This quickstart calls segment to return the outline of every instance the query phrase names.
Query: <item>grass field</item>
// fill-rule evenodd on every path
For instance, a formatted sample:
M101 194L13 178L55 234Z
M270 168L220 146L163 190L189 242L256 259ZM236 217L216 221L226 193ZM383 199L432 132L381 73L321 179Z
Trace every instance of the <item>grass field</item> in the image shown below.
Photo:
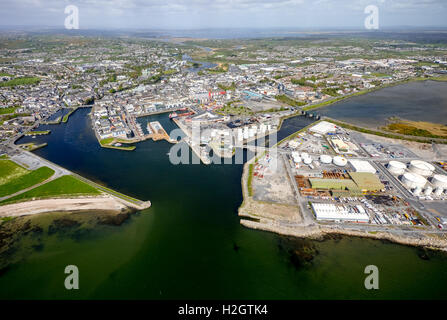
M398 133L407 135L427 137L436 138L447 138L447 126L441 124L437 124L428 122L416 121L403 120L398 122L391 123L384 127L384 130Z
M0 87L13 87L21 85L29 85L36 84L40 82L40 79L37 77L24 77L20 78L17 78L7 81L0 83Z
M0 185L2 185L18 178L27 174L28 170L20 166L14 162L10 160L0 160Z
M111 138L107 138L99 141L102 147L107 148L122 150L127 151L132 151L136 149L136 147L134 146L116 146L113 144L118 143L129 143L126 141L121 142L120 139Z
M47 167L41 167L36 170L32 171L28 171L25 175L20 176L15 179L11 180L6 183L0 185L0 197L13 194L19 191L33 186L44 181L49 178L54 174L54 170Z
M18 107L10 107L6 108L0 108L0 115L7 114L9 114L14 113L17 108Z
M67 196L91 196L100 195L101 193L99 190L93 187L88 184L83 182L72 176L66 175L35 188L24 193L0 202L1 205L5 204L17 202L34 199L39 199L56 197Z

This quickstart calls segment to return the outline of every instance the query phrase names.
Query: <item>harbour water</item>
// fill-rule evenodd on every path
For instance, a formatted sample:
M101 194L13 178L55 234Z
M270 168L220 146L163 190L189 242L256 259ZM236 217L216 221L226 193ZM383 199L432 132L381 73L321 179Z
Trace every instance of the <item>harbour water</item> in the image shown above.
M100 148L89 125L88 109L80 109L71 116L68 123L51 126L52 134L34 138L35 143L48 142L48 147L37 150L37 154L86 177L123 193L152 202L152 208L133 215L119 227L101 224L89 227L82 224L62 227L27 235L17 240L15 250L7 257L12 263L0 272L0 299L20 299L109 299L217 299L222 298L245 299L417 299L447 299L447 258L446 254L429 252L425 259L421 259L419 249L374 240L343 237L320 242L285 238L271 233L244 228L240 225L237 210L242 201L241 185L242 165L171 165L167 154L173 145L165 141L147 141L137 144L137 150L130 152ZM367 291L364 286L364 267L372 264L378 266L380 273L380 291ZM80 291L64 289L64 268L68 265L77 265L80 273ZM284 121L278 140L309 124L311 120L300 116ZM138 121L159 121L168 132L176 127L166 114L158 114ZM51 214L36 218L51 224ZM30 137L25 137L19 143L27 142ZM38 130L46 130L48 126L41 126Z

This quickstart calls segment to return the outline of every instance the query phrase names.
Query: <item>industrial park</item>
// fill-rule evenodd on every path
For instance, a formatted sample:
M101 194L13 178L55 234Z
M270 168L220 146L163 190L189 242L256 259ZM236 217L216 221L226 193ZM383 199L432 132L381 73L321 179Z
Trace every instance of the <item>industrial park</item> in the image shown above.
M266 149L265 154L246 164L244 181L246 185L245 202L239 210L242 225L287 234L305 235L312 232L341 233L354 233L359 236L376 237L381 233L383 238L398 236L400 240L394 240L409 244L424 241L445 250L446 246L444 227L447 223L447 173L437 162L437 158L423 159L410 148L395 145L392 139L382 138L380 142L375 140L374 136L352 131L336 125L327 120L321 120L280 142L276 150ZM265 212L254 210L261 202ZM277 205L284 205L284 210L278 210ZM272 203L270 207L264 203ZM280 194L273 191L281 190Z

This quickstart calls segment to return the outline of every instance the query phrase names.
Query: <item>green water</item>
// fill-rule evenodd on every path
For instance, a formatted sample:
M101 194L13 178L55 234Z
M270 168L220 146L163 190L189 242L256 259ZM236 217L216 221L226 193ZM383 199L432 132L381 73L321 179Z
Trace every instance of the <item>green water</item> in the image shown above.
M249 299L305 299L384 298L389 299L446 298L445 287L447 283L447 256L430 252L430 261L419 258L417 249L365 239L345 238L320 242L300 241L242 227L237 216L237 209L242 200L240 182L242 165L171 165L166 154L171 146L166 142L147 141L139 144L133 153L99 148L88 125L87 110L79 110L70 117L69 123L50 127L53 134L32 139L37 142L46 141L50 145L35 152L67 168L120 191L144 200L152 200L153 207L134 215L121 226L98 225L93 227L73 227L49 234L46 228L39 234L29 234L16 242L17 250L7 257L13 263L0 274L0 298L65 299L85 298L90 299L211 299L226 298ZM364 288L364 267L371 264L378 265L380 272L380 291L369 291ZM80 291L69 291L64 288L64 268L68 265L77 265L80 273ZM299 129L310 122L305 118L295 118L286 121L279 138ZM303 252L313 248L313 259L307 262L293 263L291 251ZM160 121L168 131L176 127L163 114L150 118ZM47 215L38 219L52 219Z

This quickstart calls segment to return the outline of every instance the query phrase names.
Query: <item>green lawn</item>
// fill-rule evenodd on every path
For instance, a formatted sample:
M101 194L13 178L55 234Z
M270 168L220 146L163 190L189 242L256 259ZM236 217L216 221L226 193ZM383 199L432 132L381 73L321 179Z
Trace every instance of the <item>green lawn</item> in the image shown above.
M0 160L0 185L2 185L20 177L27 174L28 170L18 165L14 162L10 160Z
M49 178L54 174L54 170L47 167L42 167L23 175L20 176L15 179L11 180L6 183L0 185L0 197L13 194L21 190L25 189L42 182Z
M0 115L7 114L9 114L14 113L17 108L18 107L10 107L6 108L0 108Z
M36 84L40 82L40 78L36 77L23 77L21 78L16 78L8 81L2 82L0 83L0 87L11 87L21 85L29 85Z
M101 140L100 139L100 144L103 145L108 145L114 141L114 138L106 138Z
M79 196L98 195L102 193L99 190L93 187L88 184L83 182L72 176L66 175L35 188L24 193L0 202L1 205L5 204L33 199L34 198L40 198L38 199L66 196Z

